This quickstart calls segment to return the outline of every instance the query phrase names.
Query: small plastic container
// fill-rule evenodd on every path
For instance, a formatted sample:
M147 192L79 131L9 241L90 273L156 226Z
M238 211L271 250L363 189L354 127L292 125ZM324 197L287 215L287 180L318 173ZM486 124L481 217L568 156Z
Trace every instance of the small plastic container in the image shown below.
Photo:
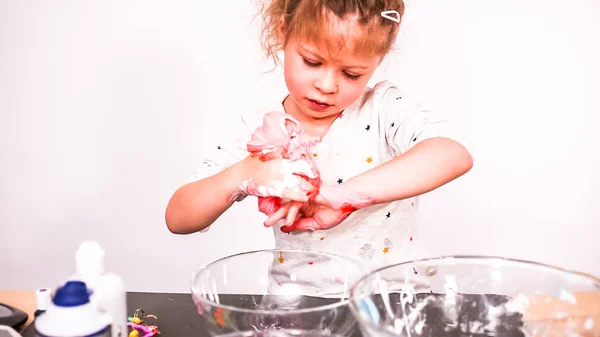
M90 297L89 290L84 282L78 281L69 281L64 285L57 289L51 303L47 306L45 311L41 312L35 320L35 330L37 336L54 337L111 337L111 323L112 319L108 314L101 312L95 304L90 301Z
M102 311L106 313L113 319L112 324L112 337L125 337L128 335L127 320L127 306L126 291L124 283L121 277L111 272L106 272L104 263L105 257L105 253L101 246L95 241L86 241L81 243L76 254L76 274L71 277L70 280L79 280L86 283L91 292L91 302L96 304Z
M38 317L41 314L45 312L52 303L52 294L51 289L47 288L40 288L36 290L36 301L37 309L34 313L34 317Z

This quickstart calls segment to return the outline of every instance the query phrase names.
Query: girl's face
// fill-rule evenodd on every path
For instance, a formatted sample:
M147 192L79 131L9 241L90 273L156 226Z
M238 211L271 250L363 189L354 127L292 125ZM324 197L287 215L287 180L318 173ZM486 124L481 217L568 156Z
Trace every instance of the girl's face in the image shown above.
M327 37L323 38L321 42L312 42L290 37L284 46L284 76L290 95L284 104L288 113L300 120L307 121L321 119L334 118L359 98L368 82L382 59L380 55L359 55L352 52L352 42L349 38L346 43L328 43ZM338 23L337 27L347 32L349 27L352 23ZM340 48L330 48L338 44Z

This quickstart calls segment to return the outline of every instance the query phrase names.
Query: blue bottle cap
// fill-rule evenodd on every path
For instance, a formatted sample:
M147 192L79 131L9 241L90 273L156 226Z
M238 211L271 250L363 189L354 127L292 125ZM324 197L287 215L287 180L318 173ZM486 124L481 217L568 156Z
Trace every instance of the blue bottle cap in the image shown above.
M69 281L62 287L58 288L53 299L53 303L57 306L62 307L71 307L83 305L89 303L89 293L87 287L85 283L81 281Z

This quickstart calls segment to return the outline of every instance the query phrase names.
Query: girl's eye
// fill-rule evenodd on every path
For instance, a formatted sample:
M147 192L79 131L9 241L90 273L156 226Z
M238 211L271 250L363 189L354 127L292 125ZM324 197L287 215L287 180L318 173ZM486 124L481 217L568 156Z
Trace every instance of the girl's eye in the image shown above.
M344 73L344 74L348 79L353 80L357 80L359 79L361 75L356 75L345 72Z
M344 76L349 79L354 81L359 79L362 75L358 75L349 73L345 71L343 71ZM314 68L321 66L321 63L319 62L313 62L303 58L303 62L308 66Z
M312 62L307 60L303 58L304 63L308 66L311 67L316 67L320 66L320 63L316 62Z

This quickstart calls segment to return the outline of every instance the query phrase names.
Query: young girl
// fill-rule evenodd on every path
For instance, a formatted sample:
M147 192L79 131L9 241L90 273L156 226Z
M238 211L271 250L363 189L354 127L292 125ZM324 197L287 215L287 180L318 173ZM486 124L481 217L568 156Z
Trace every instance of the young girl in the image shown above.
M175 192L166 210L167 227L174 233L185 234L205 230L233 204L232 196L250 179L257 186L270 187L271 195L285 198L286 203L268 217L265 226L272 226L277 249L299 249L323 251L358 259L373 268L416 258L421 250L416 225L417 196L434 189L466 173L472 167L472 159L464 139L451 122L417 105L396 86L388 81L381 82L370 88L367 84L377 67L392 47L398 33L404 6L402 0L271 0L263 4L262 10L264 22L263 43L267 55L278 61L277 54L282 52L285 79L289 95L274 98L273 106L263 111L242 113L242 129L236 131L237 141L215 143L215 155L205 159L203 167ZM310 149L322 183L322 190L349 196L346 204L353 207L351 211L337 207L321 194L308 200L306 195L293 189L273 188L284 179L281 172L290 170L291 161L281 158L265 161L249 154L247 147L253 132L263 124L263 117L267 111L279 111L301 126L306 135L318 137L320 141ZM350 196L361 195L367 203L353 203Z

